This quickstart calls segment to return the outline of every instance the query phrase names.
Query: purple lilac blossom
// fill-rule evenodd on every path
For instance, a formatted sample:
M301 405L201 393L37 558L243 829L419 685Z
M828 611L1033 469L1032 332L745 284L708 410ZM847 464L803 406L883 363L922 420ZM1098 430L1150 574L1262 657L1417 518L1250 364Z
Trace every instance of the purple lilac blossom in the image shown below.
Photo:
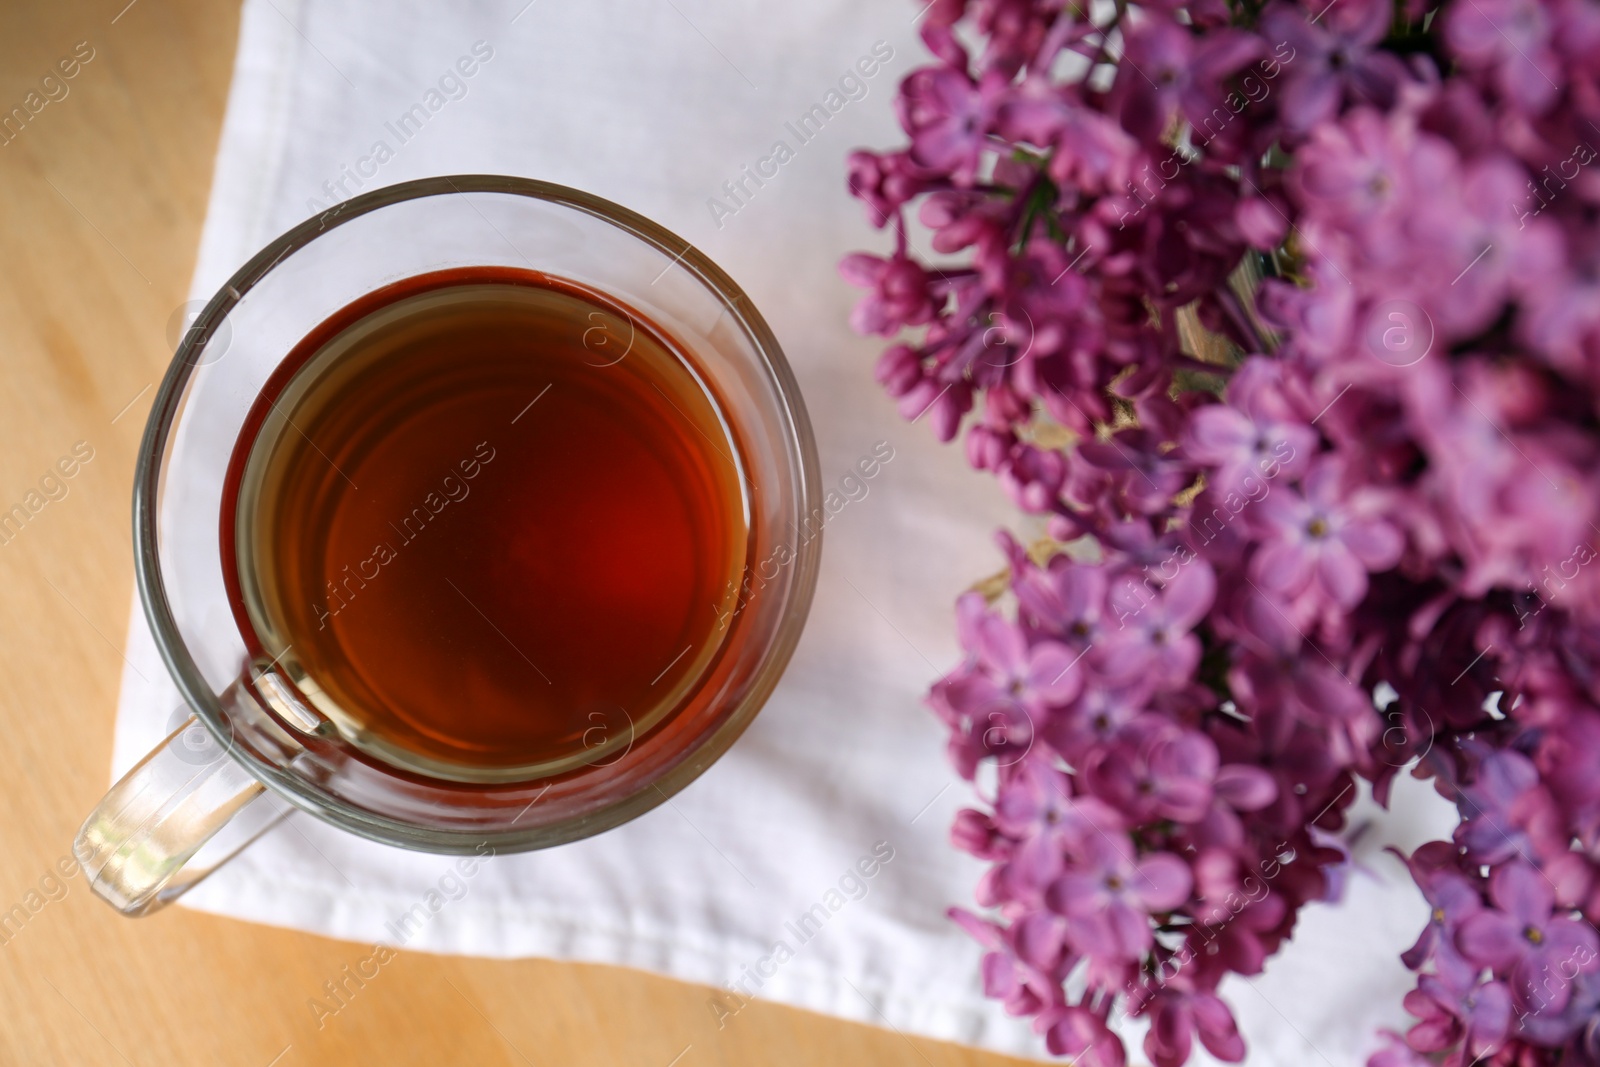
M891 339L875 374L903 414L954 440L1048 536L1027 547L1005 534L1006 595L966 594L956 609L964 659L930 690L957 771L987 791L953 825L952 842L989 865L970 910L951 914L984 948L982 986L1011 1013L1031 1018L1050 1052L1101 1067L1127 1063L1119 1018L1146 1019L1145 1056L1160 1067L1182 1065L1199 1045L1226 1062L1247 1053L1218 985L1230 974L1256 974L1292 933L1303 905L1334 896L1344 852L1330 846L1362 782L1381 803L1402 770L1427 780L1461 812L1456 834L1398 859L1421 890L1407 1033L1374 1035L1371 1067L1600 1065L1600 568L1600 127L1600 7L1591 0L1144 0L1101 7L1048 0L933 0L917 23L933 60L904 79L895 105L906 143L849 156L848 186L892 247L844 260L843 277L866 291L852 321L859 332Z

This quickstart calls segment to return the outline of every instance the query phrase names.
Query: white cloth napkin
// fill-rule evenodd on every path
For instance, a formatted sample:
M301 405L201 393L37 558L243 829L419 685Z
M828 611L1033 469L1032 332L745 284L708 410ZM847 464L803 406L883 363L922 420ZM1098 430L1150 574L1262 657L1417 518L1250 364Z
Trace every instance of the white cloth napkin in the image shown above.
M958 448L936 445L927 425L905 425L870 378L878 344L852 337L844 323L854 296L833 270L844 251L885 244L844 190L843 157L852 146L896 143L890 100L898 79L923 60L908 2L837 0L785 5L742 0L511 0L459 9L412 0L383 6L320 0L245 0L235 71L192 295L205 300L262 244L336 198L409 178L469 171L526 175L586 189L634 208L689 239L729 271L767 317L793 363L817 431L824 479L834 483L883 440L895 458L829 526L817 599L796 657L766 709L731 752L670 804L603 836L546 852L497 857L463 877L449 858L377 846L297 813L184 899L192 908L349 939L484 956L541 956L627 965L900 1030L1041 1057L1040 1040L979 993L977 948L943 917L948 905L968 903L981 865L948 846L948 822L972 794L944 761L942 729L919 702L931 679L957 659L952 603L963 587L1000 566L990 533L1017 518L990 478L968 471ZM1391 859L1352 874L1346 908L1312 908L1293 947L1261 978L1230 990L1257 1062L1361 1063L1375 1026L1402 1024L1399 999L1409 980L1394 957L1423 919L1422 903ZM119 774L162 738L179 701L135 604L116 735L115 771ZM784 140L793 152L773 176L732 200L726 189ZM1393 837L1413 844L1441 831L1392 823L1361 842L1362 857ZM707 997L707 1016L737 1027L740 996ZM393 125L417 103L428 112L420 131ZM830 114L820 132L797 124L816 104Z

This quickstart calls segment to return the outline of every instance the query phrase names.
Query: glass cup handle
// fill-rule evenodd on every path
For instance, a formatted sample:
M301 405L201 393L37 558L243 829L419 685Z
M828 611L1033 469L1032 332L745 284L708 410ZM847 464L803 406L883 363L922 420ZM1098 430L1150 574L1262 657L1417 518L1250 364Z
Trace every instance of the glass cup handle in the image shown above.
M207 730L202 745L187 744L185 732L206 730L193 715L114 785L80 828L72 849L94 892L126 916L144 916L170 903L283 818L289 809L271 807L265 786L232 758ZM256 818L235 818L254 806ZM235 824L223 838L216 837L230 822Z

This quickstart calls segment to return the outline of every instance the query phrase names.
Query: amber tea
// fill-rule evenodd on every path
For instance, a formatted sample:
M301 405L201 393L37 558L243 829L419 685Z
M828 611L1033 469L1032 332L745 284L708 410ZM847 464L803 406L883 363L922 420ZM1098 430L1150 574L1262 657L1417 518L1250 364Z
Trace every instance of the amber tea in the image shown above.
M525 270L476 268L424 276L380 290L336 315L303 340L262 392L235 449L224 499L223 560L240 628L294 685L295 695L363 752L412 772L464 782L531 779L607 761L681 705L730 637L722 625L744 572L749 529L738 436L687 354L641 314L580 286Z

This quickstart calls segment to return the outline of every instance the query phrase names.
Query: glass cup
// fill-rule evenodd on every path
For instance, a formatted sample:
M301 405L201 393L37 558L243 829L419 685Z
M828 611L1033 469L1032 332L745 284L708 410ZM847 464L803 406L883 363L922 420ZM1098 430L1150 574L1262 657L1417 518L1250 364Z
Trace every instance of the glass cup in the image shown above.
M134 486L134 547L138 591L157 645L186 705L174 713L172 734L113 787L80 829L74 848L95 892L125 914L144 915L178 897L290 810L281 800L363 837L413 850L466 854L487 846L498 853L547 847L599 833L648 811L688 784L729 748L771 694L798 640L816 584L821 538L801 535L821 511L815 445L796 382L768 326L732 280L690 244L630 210L574 189L515 177L472 175L417 180L363 193L302 223L259 252L209 301L184 336L156 397L142 442ZM725 654L713 659L674 713L625 740L595 746L595 760L536 781L464 782L431 777L395 766L351 744L336 723L309 710L280 664L251 656L230 607L224 580L220 530L225 474L233 446L263 385L295 344L330 316L368 293L401 280L446 269L484 266L525 268L572 280L639 310L695 357L727 419L739 427L750 539L740 608L726 619ZM621 352L626 338L594 335L597 353Z

